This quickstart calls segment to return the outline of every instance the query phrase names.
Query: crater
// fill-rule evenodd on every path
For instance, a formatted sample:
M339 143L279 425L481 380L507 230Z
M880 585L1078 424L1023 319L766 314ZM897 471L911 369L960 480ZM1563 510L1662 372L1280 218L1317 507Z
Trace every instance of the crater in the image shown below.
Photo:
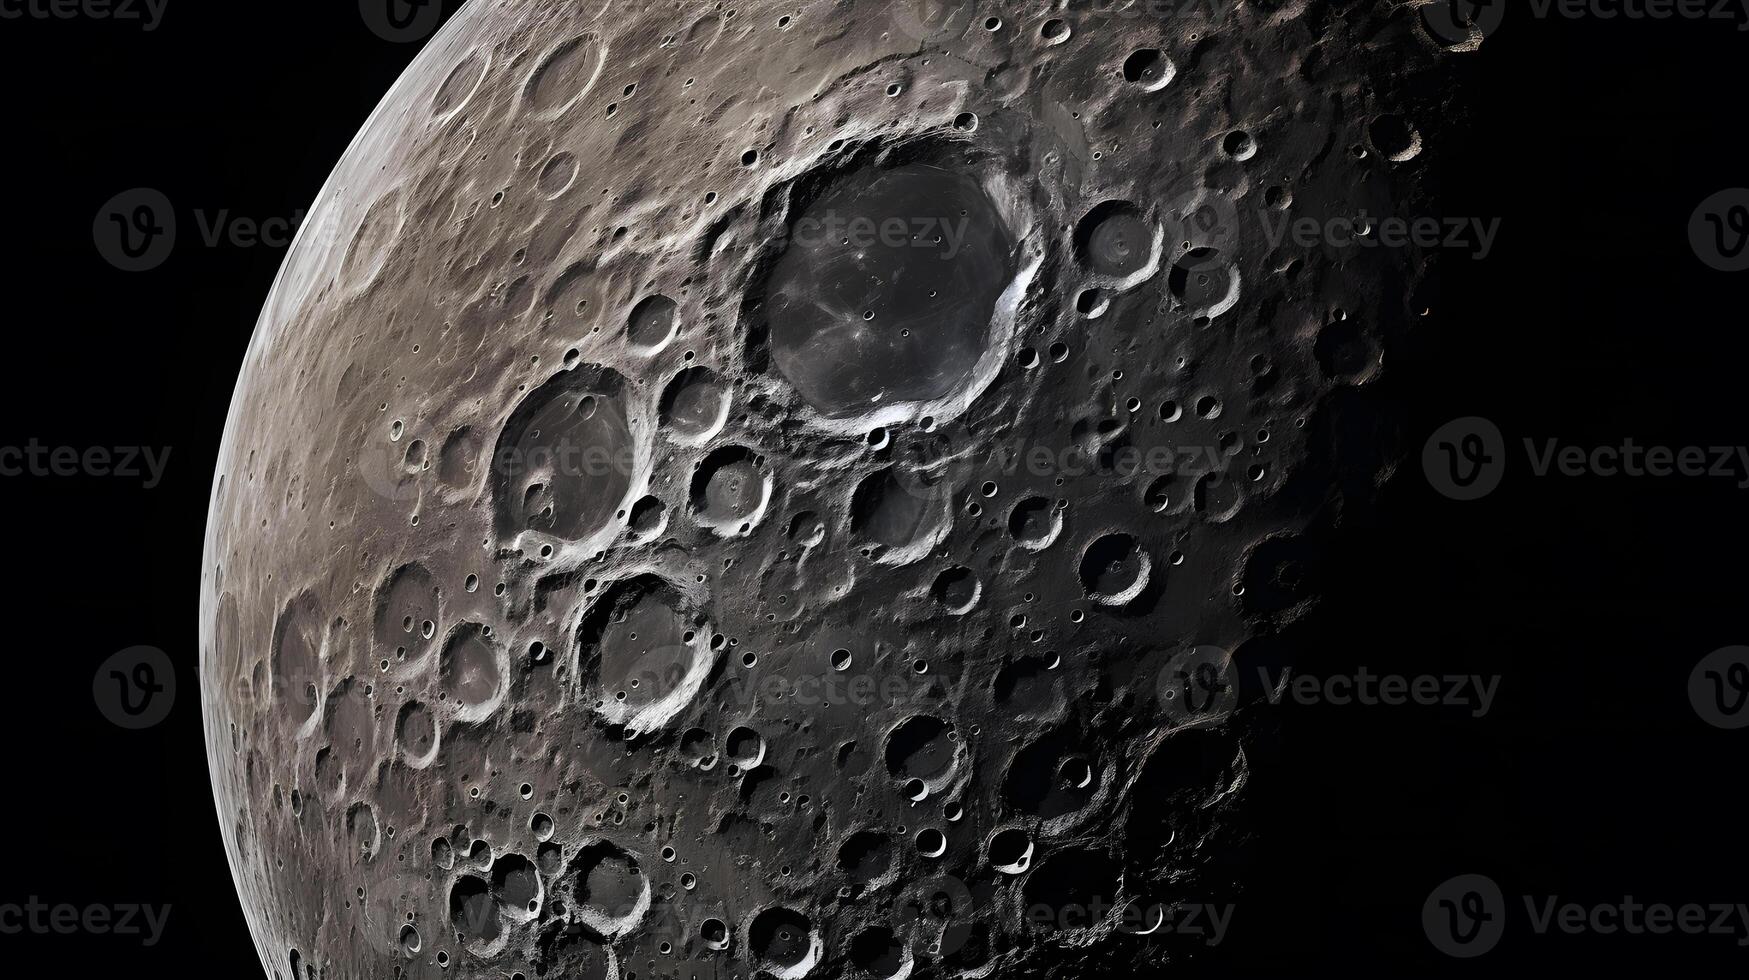
M850 961L861 973L876 980L894 980L907 972L910 962L908 951L891 929L884 926L872 926L864 929L851 939L848 951Z
M483 954L495 947L504 932L487 883L484 879L473 875L463 875L451 886L449 900L449 919L454 932L470 950Z
M1111 606L1124 606L1141 594L1148 584L1151 571L1151 558L1132 536L1120 532L1102 536L1091 543L1083 554L1080 565L1080 578L1088 597L1101 604Z
M460 705L458 715L464 720L476 720L490 712L502 695L506 671L499 649L490 637L487 627L476 623L462 623L447 637L439 663L439 678L442 691Z
M436 717L428 706L417 700L403 706L397 718L396 729L396 738L404 760L411 767L416 769L428 766L435 758L439 744Z
M897 469L890 467L869 475L853 491L850 508L851 531L860 538L880 545L885 551L878 557L891 564L921 557L946 533L948 521L946 487L932 493L931 488L914 484L923 474L912 473L912 482L899 480Z
M1011 536L1020 547L1033 551L1043 550L1053 544L1061 532L1063 525L1062 511L1054 506L1046 498L1034 496L1019 501L1010 512L1008 526Z
M1010 764L1004 784L1004 794L1009 805L1018 812L1036 816L1047 821L1082 811L1101 790L1100 765L1097 753L1085 749L1065 732L1053 732L1039 738L1016 754Z
M702 366L683 370L670 381L660 400L660 420L664 430L672 437L684 443L697 444L707 441L718 433L726 422L730 406L728 390L716 373Z
M945 570L938 575L931 587L931 595L944 610L954 615L964 615L972 610L980 597L982 589L981 582L973 571L963 566L955 566Z
M586 930L603 939L611 940L631 933L643 919L651 903L650 885L634 856L611 842L600 840L585 846L572 861L572 869L575 874L572 893L576 917Z
M820 940L814 935L810 920L799 911L779 906L763 910L755 916L748 928L748 941L754 956L775 975L783 980L803 976L819 956Z
M434 96L432 103L433 114L441 118L452 114L463 106L475 93L484 77L490 60L489 54L476 50L463 57L450 72Z
M892 868L894 858L892 841L887 835L871 830L859 830L848 836L840 847L837 858L837 865L854 883L865 886L871 886L883 880Z
M271 651L271 671L274 701L282 716L295 725L302 725L315 713L320 701L321 659L323 620L315 595L303 591L293 598L282 611L274 627Z
M587 691L606 722L623 725L633 732L647 732L666 724L699 694L713 661L702 617L676 588L655 575L641 575L613 584L588 610L578 627L580 668Z
M514 920L526 921L538 913L542 895L541 879L534 864L520 854L507 854L494 861L491 880L493 898L505 916Z
M872 167L849 174L830 187L791 224L787 246L765 283L770 352L778 371L814 409L830 419L845 419L896 404L926 403L952 395L966 386L992 342L991 325L999 299L1017 273L1014 237L984 187L967 174L920 162L888 168Z
M531 74L524 88L524 102L538 116L551 117L563 114L592 86L604 63L604 42L594 34L582 34L553 47Z
M1137 50L1127 57L1122 66L1122 74L1127 81L1143 91L1157 91L1169 84L1175 75L1176 69L1171 60L1160 50L1150 48Z
M513 414L500 436L491 464L496 517L501 534L509 539L527 530L573 541L586 538L612 524L631 486L634 462L633 439L619 395L623 382L610 370L578 368L563 373L529 395Z
M1150 223L1136 206L1126 201L1107 201L1093 207L1077 226L1073 239L1076 255L1082 263L1099 275L1127 282L1147 277L1157 267L1164 243L1164 231L1156 224Z
M748 533L762 518L772 491L770 479L759 456L744 447L727 447L714 451L701 462L694 474L691 486L691 501L693 516L698 523L726 537Z
M340 274L346 290L361 291L376 281L400 235L404 220L401 190L395 188L385 193L369 206L363 216L342 262Z
M625 328L628 341L637 349L646 353L654 352L667 344L677 333L677 304L669 297L657 294L640 301L630 312Z
M957 760L957 736L952 725L930 715L915 715L896 725L887 737L885 759L889 773L898 780L922 780L928 783L940 783L953 773Z
M1241 278L1237 267L1227 262L1218 248L1208 246L1199 246L1191 249L1174 262L1168 274L1168 285L1175 307L1186 311L1193 316L1212 318L1228 311L1236 305L1240 296Z

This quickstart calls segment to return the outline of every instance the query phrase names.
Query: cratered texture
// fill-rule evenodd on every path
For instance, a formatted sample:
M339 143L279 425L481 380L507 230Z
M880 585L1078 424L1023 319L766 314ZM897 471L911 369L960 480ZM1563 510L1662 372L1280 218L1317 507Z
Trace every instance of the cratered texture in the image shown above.
M1289 625L1316 600L1317 533L1389 460L1388 451L1331 420L1377 378L1385 353L1426 305L1424 251L1303 241L1287 222L1416 207L1420 171L1437 145L1444 48L1410 5L1253 0L1208 4L753 0L735 5L475 1L420 53L342 158L268 299L237 384L213 491L201 583L205 728L224 841L261 959L272 977L1112 976L1151 970L1202 945L1163 926L1188 901L1216 902L1239 882L1224 855L1251 773L1229 652Z

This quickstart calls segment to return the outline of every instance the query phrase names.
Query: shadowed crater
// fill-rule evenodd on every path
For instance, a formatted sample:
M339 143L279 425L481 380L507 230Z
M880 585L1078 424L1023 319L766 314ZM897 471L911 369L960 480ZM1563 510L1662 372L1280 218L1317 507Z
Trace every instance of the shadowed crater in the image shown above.
M583 539L611 523L630 487L633 463L632 438L619 395L623 381L612 371L580 367L560 375L530 394L513 414L500 436L490 464L496 515L501 534L510 539L527 529L569 540Z
M771 354L778 370L814 408L830 418L852 417L894 403L925 402L946 397L965 385L991 342L989 327L998 299L1016 274L1015 243L994 202L979 183L967 175L923 162L887 168L872 167L850 173L831 186L791 223L787 247L766 282Z

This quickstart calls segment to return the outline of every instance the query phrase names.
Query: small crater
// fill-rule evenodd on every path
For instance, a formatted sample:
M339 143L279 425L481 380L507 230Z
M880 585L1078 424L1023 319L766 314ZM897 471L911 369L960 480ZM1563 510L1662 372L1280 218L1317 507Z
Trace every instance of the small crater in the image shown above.
M1158 91L1170 83L1175 75L1176 68L1169 58L1159 49L1148 48L1136 50L1126 58L1122 66L1122 74L1126 81L1145 91Z
M884 879L893 866L894 857L891 839L887 835L871 830L859 830L848 836L839 848L836 865L856 884L870 886Z
M1063 513L1045 498L1035 496L1023 499L1017 503L1011 511L1008 520L1008 529L1016 544L1028 550L1037 551L1047 548L1056 541L1063 527Z
M953 615L964 615L972 610L980 599L982 586L977 576L967 567L955 566L940 572L931 587L931 595L942 608Z
M1418 156L1422 148L1422 137L1411 122L1402 116L1393 114L1384 114L1375 118L1366 131L1374 149L1391 162L1400 163L1408 162Z
M763 466L763 459L747 448L731 446L714 451L700 463L692 478L690 499L693 516L697 522L725 537L745 534L760 522L772 494L771 478Z
M660 420L666 432L676 439L689 444L705 443L721 430L727 419L730 406L729 391L715 372L703 367L693 367L682 371L670 381L660 400Z
M810 920L804 915L792 909L779 906L764 910L754 917L748 928L748 943L755 957L781 978L795 978L806 973L818 956L819 940L813 934Z
M600 38L592 34L583 34L565 41L550 50L530 76L524 87L523 96L525 102L536 115L550 117L564 113L593 85L603 65L606 47Z
M1089 598L1104 605L1121 607L1136 598L1148 584L1152 560L1131 535L1120 533L1112 533L1097 538L1084 551L1080 565L1080 578Z
M952 774L958 762L956 731L951 724L929 715L915 715L898 724L888 735L885 750L885 760L889 774L898 780L905 781L916 779L939 784Z
M649 908L651 900L650 885L635 857L610 841L600 840L583 847L573 860L571 869L575 876L572 888L573 910L581 925L596 936L611 940L631 933L643 919Z
M1123 280L1130 280L1156 267L1163 244L1163 231L1148 220L1136 206L1126 201L1106 201L1093 208L1077 225L1073 240L1078 259L1098 274Z
M1026 832L1017 828L1007 828L997 832L990 838L987 848L989 863L993 869L1004 874L1017 875L1026 871L1031 866L1034 849L1034 844Z
M634 306L627 319L626 334L628 341L636 348L647 353L654 353L672 340L677 331L677 306L674 300L659 294L645 298Z

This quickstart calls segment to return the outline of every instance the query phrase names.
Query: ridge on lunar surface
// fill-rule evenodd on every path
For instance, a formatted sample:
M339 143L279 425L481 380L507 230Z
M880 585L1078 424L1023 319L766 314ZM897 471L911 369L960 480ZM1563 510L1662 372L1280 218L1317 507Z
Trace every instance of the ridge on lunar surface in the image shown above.
M1161 925L1183 904L1229 902L1241 887L1254 711L1193 712L1181 668L1189 651L1269 652L1317 602L1319 560L1344 512L1366 505L1394 456L1367 398L1389 353L1433 302L1429 253L1313 245L1270 233L1292 218L1427 213L1422 174L1440 145L1449 52L1409 5L1266 0L1155 9L1147 2L962 4L901 0L719 4L472 2L420 53L342 157L304 227L342 229L340 241L300 236L267 300L238 381L213 488L200 588L204 716L215 799L241 905L272 977L1099 977L1152 974L1206 947Z

